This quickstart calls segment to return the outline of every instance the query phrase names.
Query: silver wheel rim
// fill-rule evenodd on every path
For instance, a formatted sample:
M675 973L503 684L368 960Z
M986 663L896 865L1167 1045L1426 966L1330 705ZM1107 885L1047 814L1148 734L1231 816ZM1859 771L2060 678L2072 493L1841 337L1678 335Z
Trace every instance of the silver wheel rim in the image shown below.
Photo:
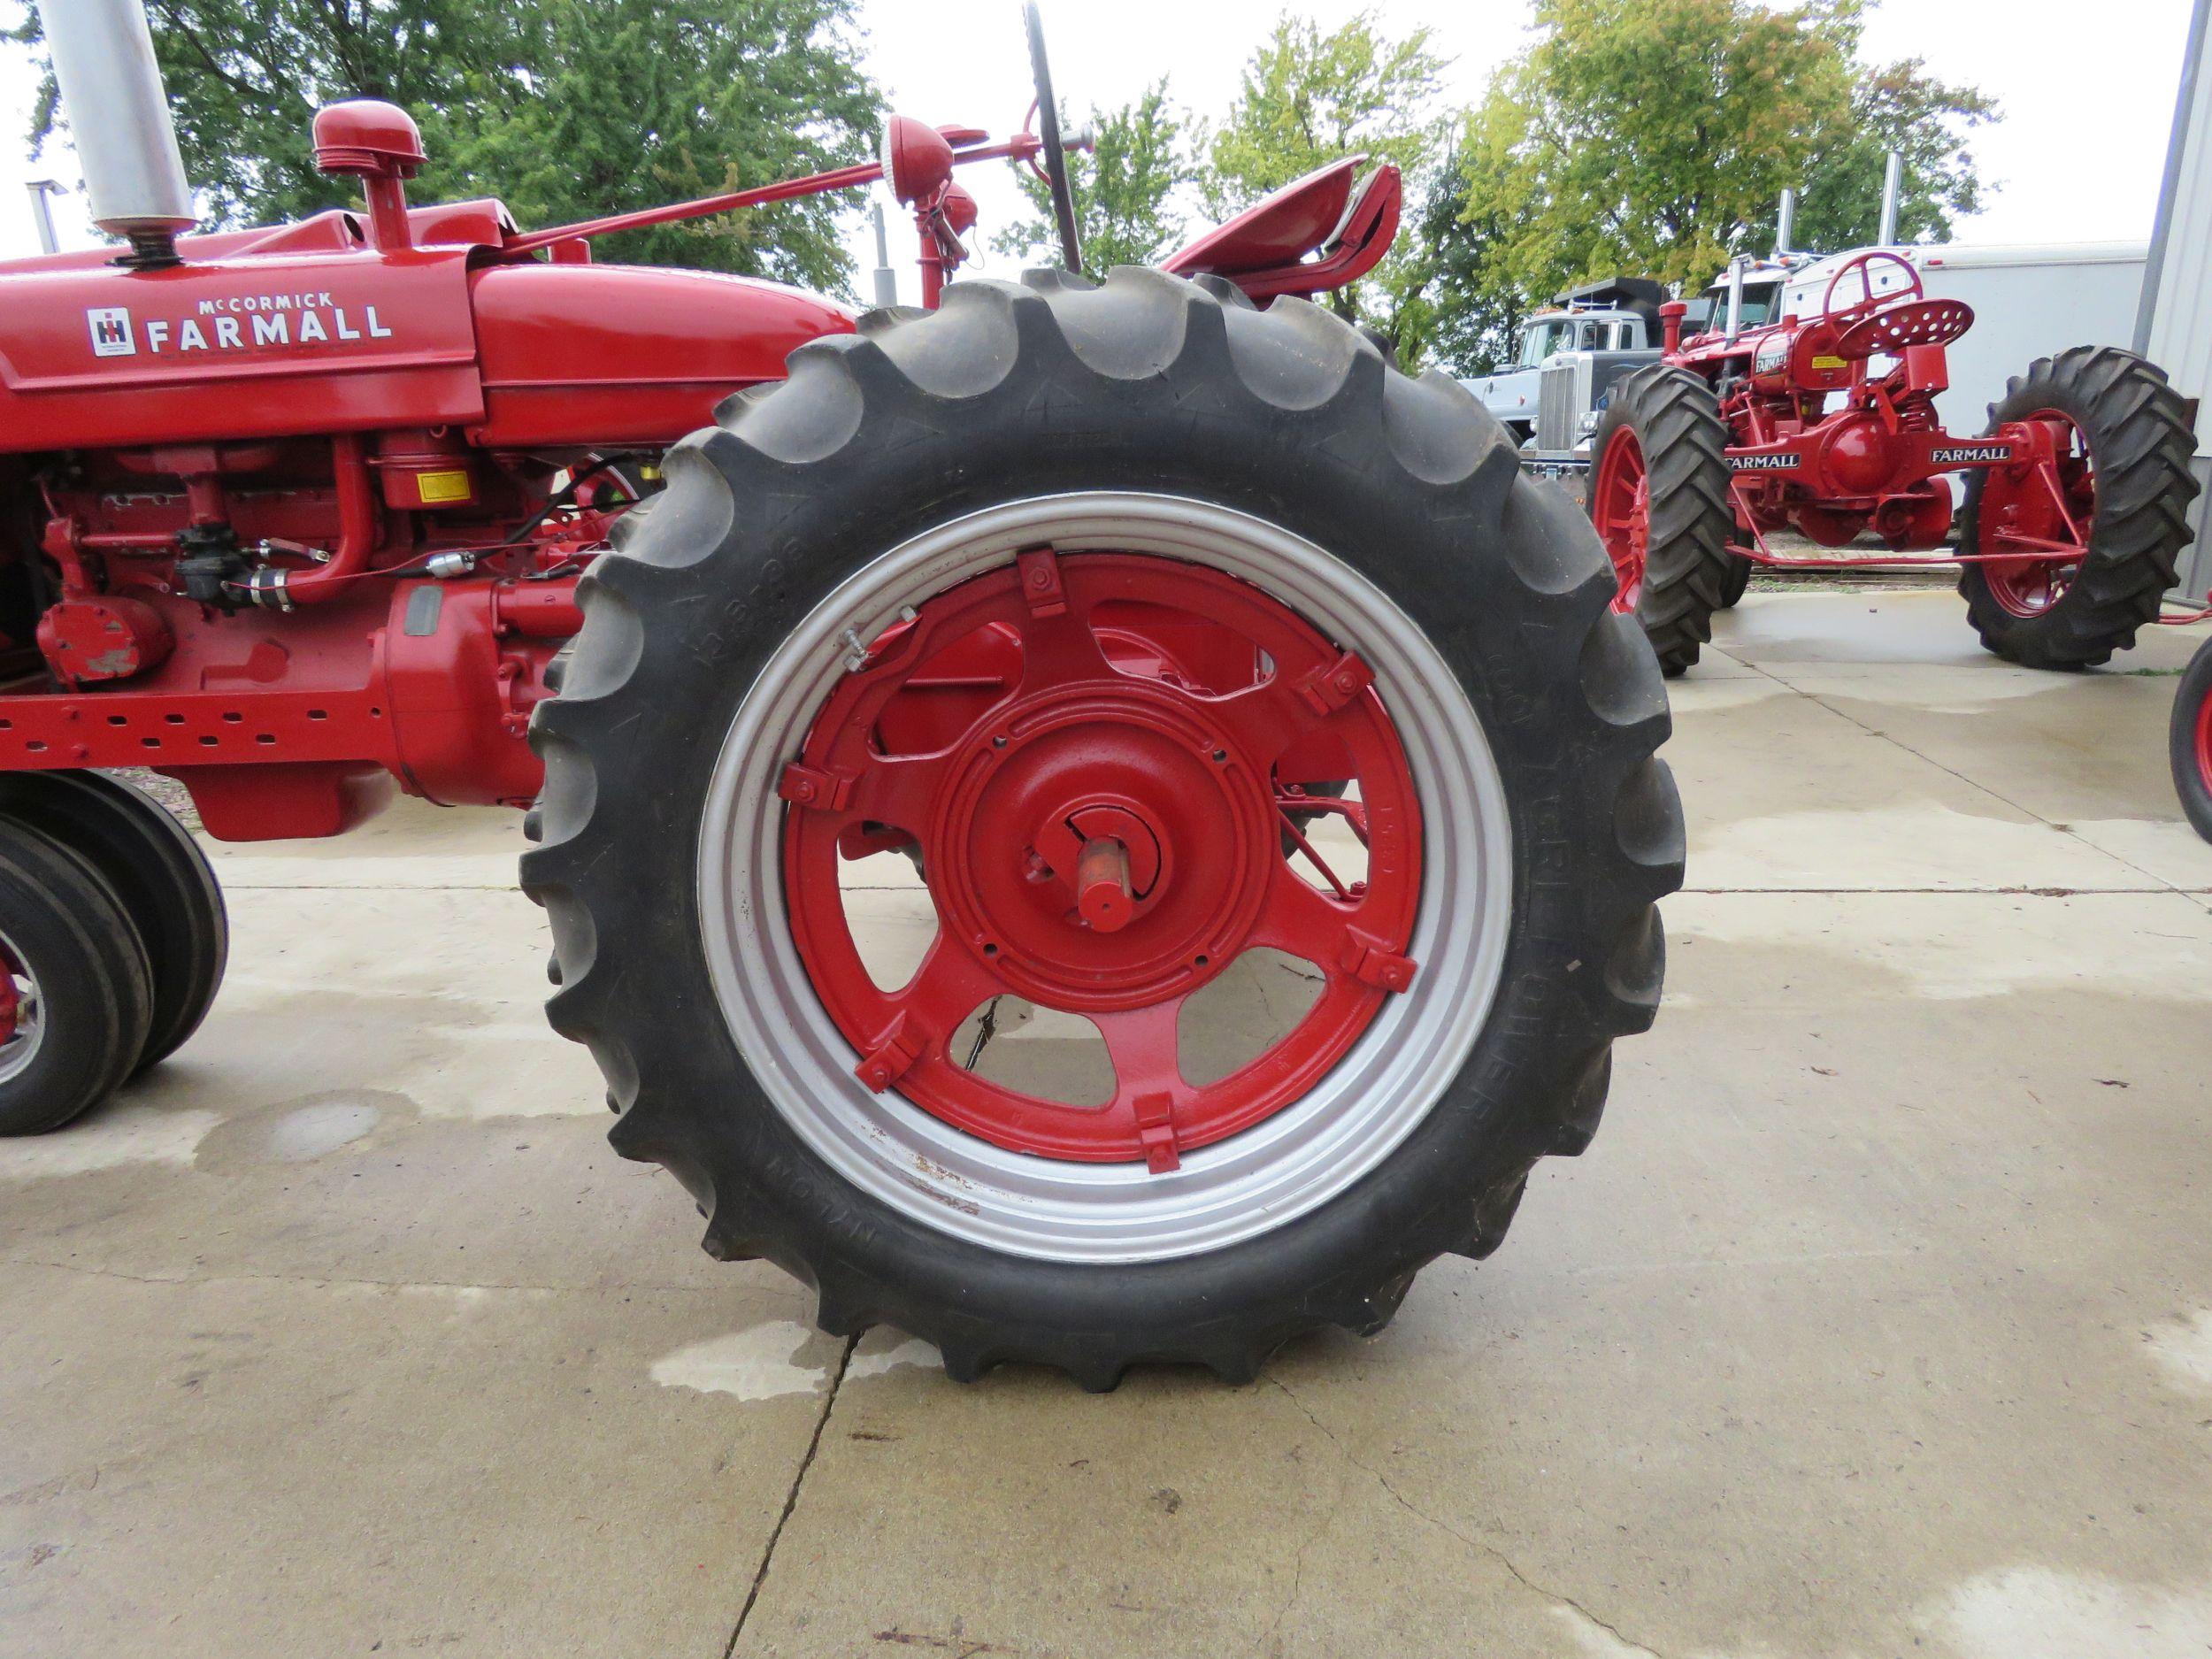
M27 1071L35 1059L44 1039L46 1025L44 1007L36 980L29 972L22 953L4 933L0 933L0 952L6 958L0 962L0 972L12 975L18 1002L15 1033L0 1047L0 1084L9 1083Z
M956 519L886 552L839 586L772 656L733 719L711 780L700 832L699 895L703 948L729 1032L776 1111L835 1174L871 1197L939 1231L1002 1253L1069 1263L1133 1263L1214 1251L1279 1228L1335 1197L1382 1162L1428 1115L1472 1051L1501 979L1510 922L1510 841L1504 787L1478 716L1455 675L1417 625L1372 583L1316 544L1260 518L1191 498L1096 491L1019 500ZM961 1132L891 1092L872 1094L853 1076L857 1056L821 1006L793 941L783 897L779 775L845 667L848 634L875 639L901 612L1045 541L1064 553L1119 549L1209 565L1259 586L1371 665L1406 753L1424 811L1423 887L1411 952L1423 967L1411 991L1391 998L1352 1049L1311 1093L1242 1133L1186 1156L1179 1170L1155 1176L1140 1165L1074 1164L1011 1152Z

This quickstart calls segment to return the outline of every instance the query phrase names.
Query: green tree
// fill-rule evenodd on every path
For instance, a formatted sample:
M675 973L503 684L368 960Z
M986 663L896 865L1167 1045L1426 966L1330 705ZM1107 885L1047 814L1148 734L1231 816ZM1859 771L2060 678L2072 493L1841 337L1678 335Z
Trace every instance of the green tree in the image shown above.
M1150 263L1182 240L1186 219L1174 205L1175 194L1192 180L1193 168L1185 142L1186 124L1167 104L1167 81L1154 82L1136 102L1093 118L1095 149L1090 153L1070 150L1067 158L1087 273L1098 279L1116 265ZM992 245L1002 254L1058 264L1058 236L1047 184L1025 163L1013 163L1017 180L1034 211L998 234ZM1063 132L1074 131L1064 119Z
M1933 81L1916 61L1872 69L1860 62L1863 0L1806 0L1781 8L1754 0L1537 0L1537 41L1498 72L1482 104L1462 119L1448 180L1432 199L1444 214L1433 290L1439 334L1466 370L1495 362L1507 321L1571 281L1623 272L1701 287L1735 254L1770 247L1781 189L1803 191L1795 239L1801 247L1848 246L1875 234L1884 151L1897 147L1907 155L1901 235L1940 235L1980 198L1978 172L1960 135L1995 111L1980 92Z
M214 227L286 219L337 204L352 192L312 170L309 132L315 108L349 96L386 98L408 109L422 127L431 163L415 189L419 199L495 194L526 224L545 224L657 204L860 160L870 151L881 105L860 65L851 0L148 0L149 13L188 171ZM821 199L611 238L605 256L772 275L822 287L844 287L851 272L835 234L840 203ZM30 134L35 148L54 129L58 117L50 77ZM38 50L42 41L35 4L11 34Z
M1878 233L1882 185L1887 153L1899 152L1902 165L1896 236L1906 242L1947 241L1956 218L1976 211L1985 191L1972 152L1964 141L1968 132L1997 118L1995 101L1974 88L1936 81L1916 58L1860 73L1851 93L1851 120L1809 164L1795 218L1793 240L1800 248L1827 252L1872 242Z
M1361 152L1399 166L1411 200L1419 201L1427 191L1448 125L1435 112L1443 62L1430 50L1430 31L1421 27L1395 41L1381 33L1372 12L1362 12L1330 33L1310 19L1286 13L1247 65L1232 110L1208 143L1200 188L1207 210L1224 219L1302 175ZM1390 339L1409 367L1425 353L1432 319L1425 294L1431 273L1425 250L1416 239L1404 238L1371 279L1330 296L1340 315L1373 326Z

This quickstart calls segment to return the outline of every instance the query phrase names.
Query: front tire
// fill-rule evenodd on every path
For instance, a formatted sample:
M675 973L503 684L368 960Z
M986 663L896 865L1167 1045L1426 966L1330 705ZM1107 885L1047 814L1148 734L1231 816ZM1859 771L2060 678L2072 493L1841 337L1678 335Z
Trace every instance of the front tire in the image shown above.
M1729 434L1709 385L1700 376L1679 367L1656 364L1629 374L1617 384L1594 435L1590 514L1616 570L1618 608L1633 613L1650 641L1664 673L1672 678L1693 666L1711 634L1711 615L1725 605L1740 565L1747 580L1747 563L1729 552L1735 525L1726 453Z
M2097 665L2133 645L2139 628L2155 620L2190 536L2185 513L2199 488L2189 466L2195 442L2186 404L2155 365L2117 347L2079 347L2036 361L1990 409L1989 433L2013 422L2043 422L2062 444L2058 489L2067 511L2057 512L2052 487L2027 467L1980 469L1969 473L1960 525L1961 547L1980 552L2003 552L2006 531L2062 541L2085 530L2086 550L2077 561L2011 560L1962 565L1959 585L1973 626L1986 649L2024 666L2063 670Z
M617 1149L669 1166L701 1203L710 1255L769 1257L818 1289L819 1324L840 1335L886 1322L932 1340L964 1379L1007 1359L1044 1362L1104 1388L1137 1360L1197 1361L1239 1379L1302 1329L1379 1329L1429 1259L1495 1248L1536 1158L1581 1150L1603 1109L1611 1040L1650 1023L1663 964L1655 901L1679 883L1684 833L1671 777L1652 754L1669 729L1663 685L1591 536L1566 499L1522 477L1497 424L1448 378L1401 376L1355 331L1302 301L1256 311L1233 288L1124 268L1100 288L1056 275L955 285L940 311L802 348L782 388L731 400L722 423L672 450L662 503L583 583L586 625L561 692L533 725L549 780L523 883L550 911L564 987L550 1007L556 1029L592 1047L619 1111ZM1094 1018L1115 1060L1114 1099L1087 1115L965 1079L947 1044L967 1001L1004 987ZM1258 1061L1202 1089L1180 1075L1172 1008L1249 943L1289 936L1324 986L1313 1017ZM919 843L940 932L905 991L872 990L819 888L848 831L880 838L889 824ZM1338 901L1285 884L1280 782L1269 754L1323 738L1350 757L1363 803L1371 885ZM931 743L889 745L884 712L916 664L982 630L1019 657L1005 684ZM1181 887L1124 886L1152 910L1083 930L1057 826L1087 824L1166 869L1185 848ZM1146 668L1196 622L1234 631L1271 677L1210 686ZM1295 1048L1325 1007L1337 1023Z
M96 772L55 772L0 775L0 814L35 827L88 859L116 893L145 946L153 979L150 1028L134 1073L150 1070L176 1051L199 1029L214 1002L227 967L230 933L227 911L216 875L199 843L176 818L141 789Z
M153 987L145 949L117 893L89 860L27 824L0 817L0 1135L19 1136L56 1130L104 1102L134 1068L147 1041Z
M2199 647L2182 676L2170 722L2170 762L2177 791L2189 821L2201 837L2212 842L2212 639Z

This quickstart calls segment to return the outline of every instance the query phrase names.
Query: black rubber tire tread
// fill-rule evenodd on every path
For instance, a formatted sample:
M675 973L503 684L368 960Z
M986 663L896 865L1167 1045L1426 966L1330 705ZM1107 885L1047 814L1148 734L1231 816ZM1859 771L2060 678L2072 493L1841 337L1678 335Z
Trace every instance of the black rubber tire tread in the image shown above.
M145 1046L154 995L146 950L118 894L90 860L44 833L19 821L0 818L0 925L23 956L23 965L39 985L48 1026L39 1050L24 1072L0 1083L0 1137L43 1133L61 1127L105 1102L133 1071Z
M177 818L151 796L125 781L88 771L0 774L0 813L29 824L90 859L117 893L144 944L154 980L150 1030L134 1071L145 1071L173 1055L201 1027L218 995L227 966L229 923L219 880L200 844Z
M1596 510L1595 480L1600 459L1616 430L1628 428L1641 444L1649 485L1649 516L1644 580L1636 613L1665 673L1672 678L1694 664L1710 635L1712 614L1725 606L1734 566L1746 562L1728 552L1735 526L1725 451L1730 438L1710 386L1698 374L1672 365L1655 365L1637 370L1617 382L1592 440L1592 511Z
M801 348L783 391L725 406L724 422L675 446L662 507L581 583L585 623L563 694L535 713L532 741L548 765L540 846L523 856L524 888L549 908L565 987L549 1006L556 1030L592 1048L621 1117L610 1137L622 1155L666 1164L709 1216L704 1248L719 1258L767 1257L817 1289L821 1327L840 1335L888 1323L937 1344L949 1375L967 1379L1003 1361L1041 1361L1102 1390L1137 1361L1193 1361L1244 1380L1282 1340L1316 1326L1379 1330L1429 1260L1494 1248L1537 1158L1582 1150L1602 1112L1611 1040L1650 1024L1664 966L1656 901L1680 884L1685 831L1671 774L1654 754L1670 729L1663 685L1640 632L1610 610L1612 575L1586 519L1561 493L1524 476L1498 424L1448 376L1403 377L1345 323L1301 300L1259 311L1228 284L1125 267L1097 286L1058 273L953 285L938 312ZM861 1196L817 1160L764 1096L719 1017L694 912L699 812L727 723L770 654L826 592L880 552L946 519L1010 498L1120 485L1201 496L1295 527L1385 589L1450 660L1485 723L1511 801L1516 911L1496 1005L1464 1068L1425 1121L1375 1172L1337 1198L1244 1245L1134 1267L1088 1268L993 1252Z
M1732 554L1730 557L1730 569L1718 609L1732 609L1740 601L1747 590L1754 570L1752 561Z
M1988 429L2052 408L2072 419L2086 441L2096 482L2096 509L2089 531L2089 550L2070 588L2051 608L2032 618L2016 617L1997 601L1980 565L1962 565L1957 589L1967 602L1969 618L1986 649L2024 666L2067 671L2100 664L2133 644L2139 628L2155 620L2162 596L2177 580L2178 557L2191 540L2186 511L2199 488L2189 465L2196 445L2188 406L2158 367L2133 353L2116 347L2076 347L2035 361L1990 408ZM1978 511L1987 473L1978 469L1968 475L1960 524L1960 546L1979 547Z
M2208 783L2196 748L2197 725L2206 703L2212 701L2212 640L2208 640L2196 650L2181 678L2170 722L2170 760L2176 789L2189 821L2202 838L2212 842L2212 783Z

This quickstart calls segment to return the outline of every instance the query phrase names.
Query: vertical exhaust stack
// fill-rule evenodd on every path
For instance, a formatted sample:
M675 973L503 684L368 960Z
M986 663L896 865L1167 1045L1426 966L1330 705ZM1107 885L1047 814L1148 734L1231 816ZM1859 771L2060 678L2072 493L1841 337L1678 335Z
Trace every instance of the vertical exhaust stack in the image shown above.
M174 237L196 221L142 0L67 0L41 9L64 109L67 111L96 224L132 245L118 263L148 269L178 263Z
M1781 191L1773 256L1778 261L1790 253L1797 198L1796 190L1786 188Z
M1901 182L1902 153L1893 150L1888 153L1886 159L1877 245L1886 247L1895 243Z

